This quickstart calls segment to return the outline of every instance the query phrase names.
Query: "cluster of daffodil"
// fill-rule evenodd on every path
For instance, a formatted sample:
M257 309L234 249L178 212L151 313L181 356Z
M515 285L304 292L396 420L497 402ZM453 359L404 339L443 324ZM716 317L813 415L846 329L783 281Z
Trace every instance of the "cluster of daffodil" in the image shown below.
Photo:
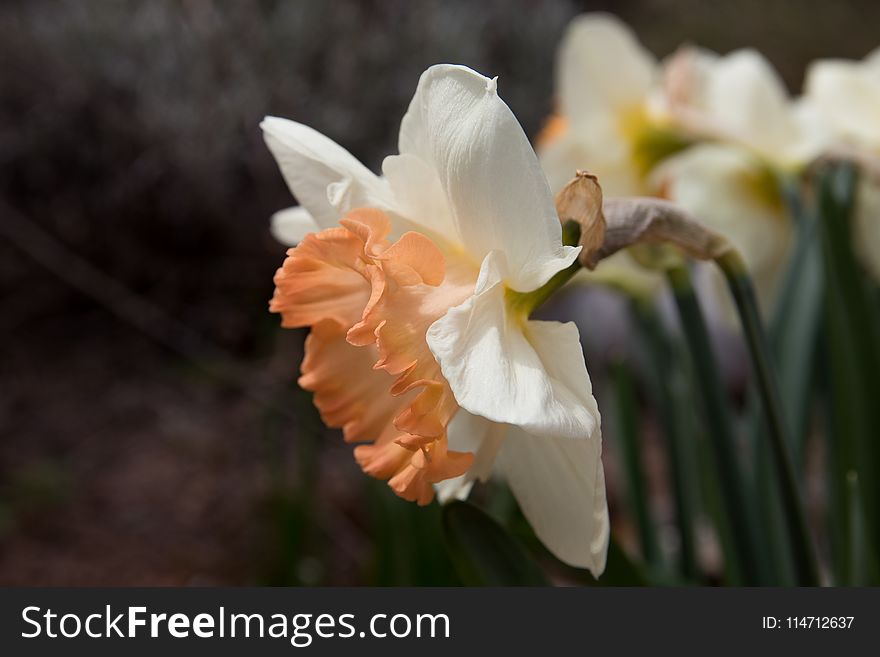
M862 375L880 348L880 337L864 317L877 310L876 284L861 275L864 267L880 279L880 55L861 62L823 61L810 67L804 96L793 100L767 61L751 49L721 55L686 46L659 63L623 24L608 15L585 15L572 22L558 50L557 109L532 146L492 80L464 66L436 65L424 72L400 127L398 153L386 157L377 175L330 139L301 124L271 116L262 123L265 139L299 205L273 217L275 237L292 247L277 274L271 308L288 328L309 327L299 384L311 393L325 423L341 429L364 473L387 481L396 495L422 505L465 498L494 472L506 483L535 534L558 559L599 576L605 569L610 537L598 409L575 324L533 319L534 309L580 270L596 280L614 283L644 302L669 280L679 301L684 338L677 338L649 312L645 342L655 355L655 387L671 452L693 451L672 411L690 393L673 390L678 374L692 382L715 474L691 474L718 494L714 512L730 582L765 583L843 581L876 577L875 563L865 554L877 528L872 498L880 448L866 444L874 425L878 372ZM726 318L741 322L754 369L755 403L766 422L755 425L754 459L744 465L732 410L718 378L685 256L717 261L718 278L733 292ZM814 432L808 407L818 393L833 409L827 414L849 434L846 451L827 446L837 517L831 547L816 543L815 522L804 512L804 437ZM680 551L692 551L695 530L684 500L679 500ZM814 387L820 327L824 325L833 364ZM693 581L701 576L700 556L689 554L679 574ZM859 387L864 403L839 403L837 386ZM842 299L829 280L864 291L860 302ZM685 466L675 461L675 495L684 496ZM781 528L772 542L761 522L774 514ZM855 250L840 243L850 217ZM650 258L643 249L659 244L664 256ZM640 526L646 559L651 527ZM839 279L815 272L840 265ZM820 573L819 564L833 563L833 575Z

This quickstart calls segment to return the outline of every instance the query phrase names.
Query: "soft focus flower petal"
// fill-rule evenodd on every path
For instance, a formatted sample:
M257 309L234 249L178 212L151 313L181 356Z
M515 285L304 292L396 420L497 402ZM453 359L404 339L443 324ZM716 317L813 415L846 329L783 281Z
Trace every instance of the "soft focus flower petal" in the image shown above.
M351 209L359 207L384 207L387 202L387 184L374 174L343 148L325 136L306 126L289 120L275 117L266 117L261 124L266 142L274 156L290 189L302 207L306 209L320 228L328 228L336 225L341 215ZM347 207L336 207L327 194L331 185L343 185L335 191L337 196L345 198ZM347 192L344 196L338 193L343 190Z
M707 77L704 111L720 132L734 138L751 147L772 161L784 161L796 156L803 158L805 154L801 152L800 143L806 136L801 134L793 112L793 107L782 80L762 55L751 49L743 49L718 59Z
M541 163L554 192L558 192L573 176L577 169L586 169L598 176L604 192L611 196L645 193L641 173L635 165L633 139L642 126L647 110L647 101L657 73L657 64L652 55L640 45L631 29L614 16L598 13L581 15L572 21L560 45L557 60L556 80L560 114L553 117L538 138Z
M620 20L609 14L595 13L580 16L571 22L560 45L557 64L557 88L561 111L575 126L574 130L611 115L625 113L642 104L653 84L656 66L655 58L639 42L632 30Z
M499 455L499 469L506 479L522 510L537 535L553 554L566 563L588 569L597 577L604 569L610 533L605 492L604 474L601 459L601 445L597 435L588 440L571 440L559 438L536 438L517 428L511 428Z
M275 213L271 218L271 232L274 238L283 245L294 246L302 241L307 234L317 232L320 228L310 213L304 208L300 206L295 206Z
M814 104L836 136L841 139L880 152L880 83L880 48L861 62L835 59L815 61L808 69L805 86L808 99Z
M490 251L497 250L504 254L507 266L507 283L515 290L531 291L546 282L552 275L572 262L577 255L578 249L561 245L561 224L556 214L551 193L534 152L514 115L496 93L496 82L464 67L439 64L422 74L415 95L401 124L400 151L402 155L417 157L434 171L450 214L450 222L436 226L451 243L459 245L469 253L474 263L480 263Z
M666 196L689 211L710 229L727 237L743 256L756 287L763 311L770 310L786 262L792 239L792 224L785 208L778 181L769 167L754 154L735 145L706 143L691 148L665 162L653 175ZM723 313L728 323L735 325L736 321L732 306ZM719 278L719 293L712 296L727 299Z

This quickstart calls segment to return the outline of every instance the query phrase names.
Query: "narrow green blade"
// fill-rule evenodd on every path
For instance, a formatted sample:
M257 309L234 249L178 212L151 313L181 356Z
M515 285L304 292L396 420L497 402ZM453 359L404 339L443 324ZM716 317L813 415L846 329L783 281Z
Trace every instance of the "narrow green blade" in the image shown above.
M465 585L476 586L547 586L549 583L541 570L521 544L484 511L469 503L457 501L444 505L442 515L444 534L449 554L459 576Z

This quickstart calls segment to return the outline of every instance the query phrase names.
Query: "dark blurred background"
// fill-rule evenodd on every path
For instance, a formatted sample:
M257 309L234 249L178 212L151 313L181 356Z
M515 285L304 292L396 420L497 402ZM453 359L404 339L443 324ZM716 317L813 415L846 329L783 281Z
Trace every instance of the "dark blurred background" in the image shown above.
M860 57L880 43L880 4L874 2L650 0L615 2L440 1L238 2L183 1L61 2L5 1L0 8L0 533L0 584L324 584L453 582L435 532L436 507L419 513L361 474L336 433L323 428L306 395L294 386L304 333L280 330L267 309L273 274L285 251L268 234L269 215L293 203L261 138L258 123L266 113L293 118L326 133L374 168L395 149L397 126L423 68L438 62L462 63L499 78L500 92L532 136L551 108L554 50L568 19L585 10L609 9L631 24L654 54L664 56L685 40L720 51L755 45L773 61L793 90L799 88L805 64L818 56ZM615 506L614 473L610 467L611 503Z

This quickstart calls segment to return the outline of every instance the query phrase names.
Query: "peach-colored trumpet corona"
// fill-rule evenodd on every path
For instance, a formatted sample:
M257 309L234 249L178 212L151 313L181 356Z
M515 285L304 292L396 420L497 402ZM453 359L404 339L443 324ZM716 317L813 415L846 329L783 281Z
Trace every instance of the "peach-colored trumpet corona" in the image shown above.
M429 239L417 232L406 232L394 243L386 239L392 226L385 212L375 209L355 209L341 220L341 226L309 235L293 249L275 277L276 291L269 309L281 313L284 327L312 326L299 382L302 388L315 392L315 402L327 424L342 428L346 442L368 443L355 448L355 458L367 474L389 481L393 490L403 498L424 505L434 498L433 484L465 474L473 461L473 453L447 451L446 426L459 407L424 338L430 325L473 293L475 278L453 268L447 271L446 258Z
M494 472L505 478L539 538L562 560L599 574L604 568L608 539L608 519L601 455L600 420L575 325L529 319L531 294L576 260L580 249L565 245L551 192L533 150L511 111L498 96L495 81L461 66L439 65L425 71L400 127L399 154L386 157L379 178L334 142L299 123L268 117L262 125L267 142L300 206L277 214L272 231L283 241L294 245L275 277L276 290L270 306L288 327L311 327L299 385L310 390L326 424L342 429L345 440L356 444L354 456L366 473L385 480L399 496L422 504L467 496L474 482Z

